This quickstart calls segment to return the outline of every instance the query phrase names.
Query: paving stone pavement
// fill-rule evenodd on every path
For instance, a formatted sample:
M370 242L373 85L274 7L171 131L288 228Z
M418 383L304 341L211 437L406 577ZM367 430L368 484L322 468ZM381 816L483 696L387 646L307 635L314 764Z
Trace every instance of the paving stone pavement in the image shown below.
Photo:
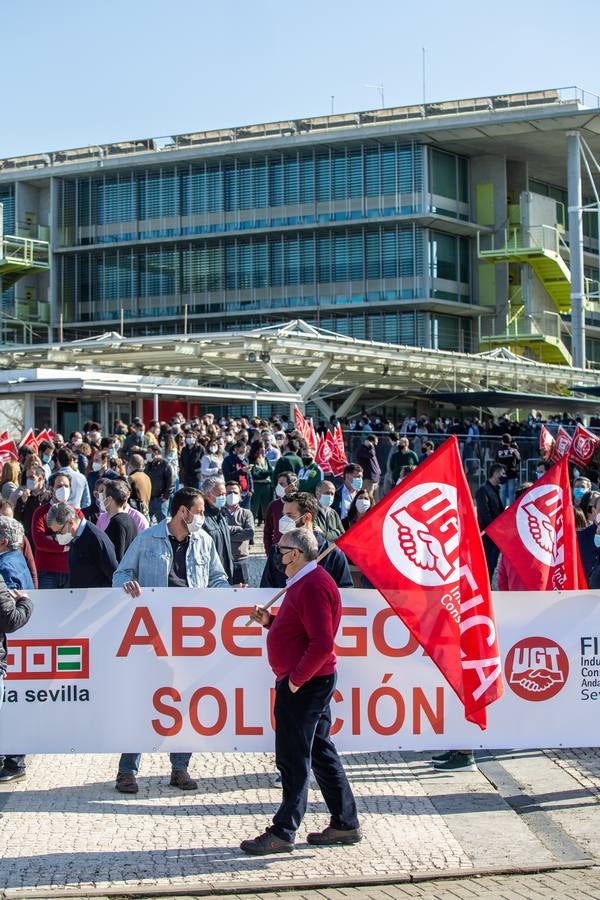
M306 831L323 827L328 818L320 793L311 790L309 809L294 854L250 859L238 850L239 840L264 830L278 802L281 791L272 784L273 760L269 754L196 754L190 768L199 781L198 793L183 793L168 786L169 762L164 753L143 756L139 794L127 797L114 791L117 756L87 755L30 757L27 780L0 789L0 889L22 889L22 896L35 896L36 887L58 893L61 888L127 889L138 886L168 890L169 885L190 885L190 894L203 885L275 885L282 881L300 884L314 878L359 880L427 871L471 870L476 866L550 865L557 857L481 773L441 774L433 770L425 754L375 753L343 756L357 799L365 835L362 844L344 848L312 848L304 842ZM583 843L588 832L600 833L600 806L594 796L562 766L573 764L578 775L598 787L598 751L589 751L589 766L582 754L560 752L559 761L541 752L515 756L502 762L519 770L525 764L528 791L534 791L536 777L545 784L557 776L569 779L569 806L547 813L559 816L566 833ZM596 846L590 838L580 855L590 860ZM576 822L585 821L583 836Z
M475 900L479 898L493 898L497 900L564 900L597 900L600 896L600 870L583 870L568 872L562 871L528 875L503 875L475 877L409 884L393 884L369 887L352 887L312 890L273 892L266 894L233 894L221 895L223 900L295 900L367 900L405 900L409 898L421 898L425 900ZM184 896L177 900L187 900Z

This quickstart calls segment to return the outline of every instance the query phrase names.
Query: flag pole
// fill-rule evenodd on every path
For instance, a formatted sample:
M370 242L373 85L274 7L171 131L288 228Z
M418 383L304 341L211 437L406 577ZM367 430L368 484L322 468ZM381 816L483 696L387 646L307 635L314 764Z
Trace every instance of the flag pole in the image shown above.
M287 586L285 586L272 597L264 606L260 607L262 610L266 611L280 598L287 592ZM336 546L335 542L331 542L327 548L316 558L315 562L320 563ZM249 618L245 624L247 626L253 624L252 618Z

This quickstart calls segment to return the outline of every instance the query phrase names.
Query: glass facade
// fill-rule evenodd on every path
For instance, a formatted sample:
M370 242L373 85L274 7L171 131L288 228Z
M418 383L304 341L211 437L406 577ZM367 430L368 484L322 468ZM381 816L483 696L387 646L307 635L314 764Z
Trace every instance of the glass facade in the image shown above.
M423 229L410 225L392 225L353 230L328 230L263 235L251 238L180 244L173 246L155 245L61 255L59 259L60 288L63 301L71 306L72 318L79 321L120 318L121 308L127 318L160 315L177 315L185 303L190 313L226 312L238 309L255 310L412 300L427 296L425 272Z
M168 165L151 165L145 160L123 161L118 170L95 168L79 175L55 174L54 185L52 282L58 317L62 314L65 339L79 338L123 319L126 335L145 335L180 332L186 315L190 332L253 327L299 317L345 334L418 346L435 344L448 349L471 346L470 322L448 313L432 322L434 301L471 303L469 239L456 236L443 217L468 219L468 162L460 156L428 148L415 141L361 138L331 145L311 145L296 151L256 151L197 157L182 162L178 153L168 157ZM430 227L431 214L440 216L440 229Z
M420 144L392 142L384 145L363 145L290 153L264 154L225 161L186 164L137 170L114 176L90 176L61 182L59 204L60 243L64 246L73 246L213 234L263 228L267 229L413 214L424 209L423 185L424 151Z
M15 220L15 213L14 190L12 186L0 186L0 202L3 208L3 225L2 229L3 233L13 235L16 233ZM14 287L10 287L5 291L0 293L0 307L3 313L14 314L14 299L15 291Z

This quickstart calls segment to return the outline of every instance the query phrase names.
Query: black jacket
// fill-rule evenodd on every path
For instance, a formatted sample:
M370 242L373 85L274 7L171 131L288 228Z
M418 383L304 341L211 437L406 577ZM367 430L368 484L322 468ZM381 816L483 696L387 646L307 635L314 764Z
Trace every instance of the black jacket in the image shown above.
M4 674L6 670L7 648L6 634L15 632L27 623L32 613L33 604L30 598L26 597L15 600L6 587L4 580L0 578L0 674Z
M202 457L204 454L204 447L198 443L189 447L187 445L182 448L179 459L182 478L184 486L197 488L201 478L200 470Z
M112 587L112 576L117 567L117 561L113 544L104 532L91 522L87 521L82 533L77 539L70 544L68 557L69 569L69 587L77 588Z
M160 498L167 500L175 485L175 473L171 464L164 459L160 458L158 460L148 463L145 468L145 472L151 480L151 499Z
M336 548L327 555L320 564L332 577L339 587L353 587L353 582L344 552ZM276 549L274 545L269 552L261 579L260 587L281 588L286 585L286 575L277 568L274 563ZM322 534L315 529L314 534L318 543L318 551L319 555L328 548L329 543Z
M598 565L600 561L600 554L594 543L594 537L596 533L596 523L592 524L582 529L577 532L577 537L581 562L588 582L588 586L591 587L590 578L592 572ZM597 578L600 573L595 573Z
M218 509L207 501L205 504L205 522L203 528L212 538L215 544L217 554L222 564L229 583L233 584L233 557L230 533L228 523L226 518L222 511Z
M105 531L106 536L110 539L114 547L117 562L120 562L129 546L133 541L137 535L137 528L131 517L126 512L121 512L112 517Z
M486 528L503 512L504 507L500 498L499 487L496 487L487 480L477 491L475 497L478 523L481 530Z

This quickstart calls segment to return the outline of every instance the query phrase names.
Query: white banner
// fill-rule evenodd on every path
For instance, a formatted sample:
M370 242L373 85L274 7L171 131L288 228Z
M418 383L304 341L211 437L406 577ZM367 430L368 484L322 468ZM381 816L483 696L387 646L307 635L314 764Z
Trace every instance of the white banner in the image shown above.
M32 591L35 607L29 624L9 638L9 676L4 682L4 703L0 711L0 753L179 751L261 751L273 749L271 710L274 682L265 655L265 632L258 626L245 627L250 605L267 601L272 591L233 590L144 589L140 598L132 601L122 590ZM495 593L494 600L504 665L505 696L488 709L488 729L484 733L464 720L462 707L441 675L377 592L345 589L343 596L344 613L338 635L338 684L332 708L337 747L355 751L452 748L528 748L600 745L600 592L534 593Z

